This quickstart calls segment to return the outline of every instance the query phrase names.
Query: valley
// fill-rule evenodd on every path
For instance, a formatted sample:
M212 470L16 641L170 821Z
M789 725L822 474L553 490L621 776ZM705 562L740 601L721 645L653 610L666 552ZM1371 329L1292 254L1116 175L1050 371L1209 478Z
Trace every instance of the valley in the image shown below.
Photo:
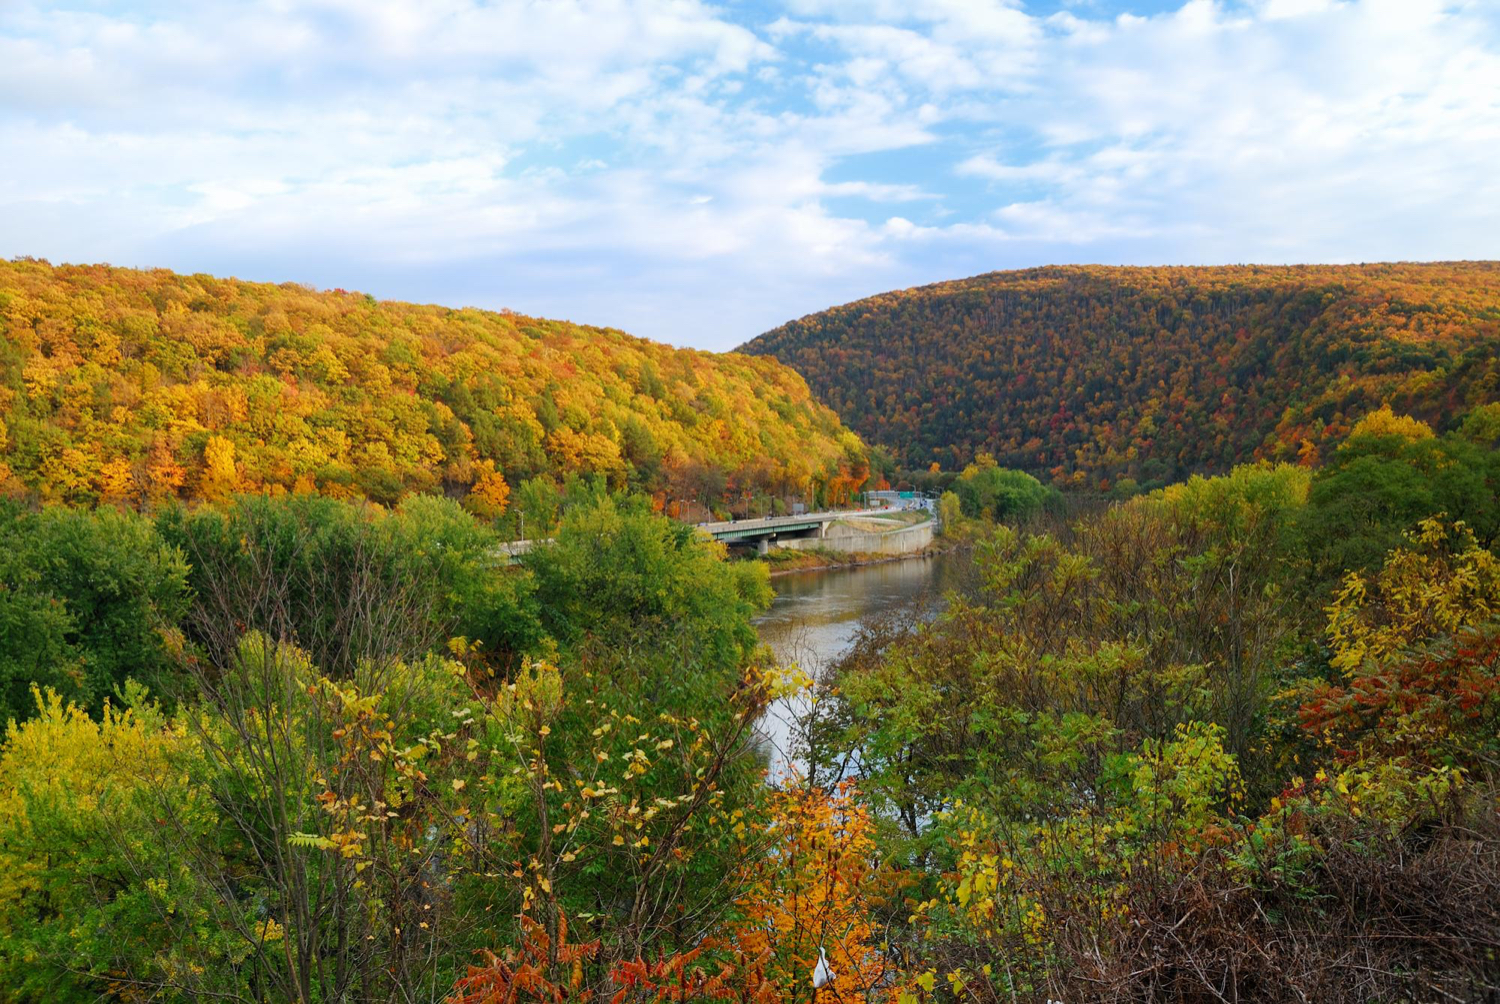
M87 1001L141 986L163 1000L541 1002L825 1001L1196 1000L1219 985L1254 1000L1483 999L1497 986L1488 950L1500 930L1500 749L1500 432L1488 267L1366 267L1352 292L1274 277L1245 287L1238 271L1121 273L1048 269L881 298L792 324L751 347L788 360L672 349L607 329L192 276L16 261L0 270L0 718L0 1000ZM905 368L934 336L952 343L928 368Z

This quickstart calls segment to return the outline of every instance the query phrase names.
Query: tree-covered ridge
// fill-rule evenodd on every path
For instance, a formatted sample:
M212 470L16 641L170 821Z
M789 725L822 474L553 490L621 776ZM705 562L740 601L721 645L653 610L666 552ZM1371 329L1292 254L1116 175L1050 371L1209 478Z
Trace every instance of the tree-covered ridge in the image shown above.
M830 410L813 401L802 378L772 360L673 348L616 331L499 312L378 301L364 294L101 266L57 266L26 260L0 263L0 483L56 501L141 503L175 497L213 500L241 490L308 491L389 502L410 491L482 495L480 510L503 506L507 485L536 475L599 474L616 486L689 494L707 470L774 489L805 490L839 478L840 465L863 467L863 448Z
M1500 263L1480 262L1341 266L1158 268L1054 267L995 273L880 295L795 320L748 343L743 352L774 356L803 373L817 394L862 436L888 448L909 466L965 464L983 450L999 462L1081 485L1125 478L1156 485L1196 472L1222 471L1243 460L1309 458L1345 436L1361 417L1384 403L1443 428L1456 413L1500 398Z

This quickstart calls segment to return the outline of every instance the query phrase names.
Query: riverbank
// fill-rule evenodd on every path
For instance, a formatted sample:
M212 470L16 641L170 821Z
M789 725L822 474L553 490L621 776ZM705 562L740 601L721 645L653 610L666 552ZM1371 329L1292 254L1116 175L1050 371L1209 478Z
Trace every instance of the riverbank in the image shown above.
M758 560L768 565L772 577L810 571L841 569L903 561L918 558L930 558L951 550L954 544L942 538L935 538L933 542L920 549L903 553L854 552L817 548L796 549L780 548L748 560Z

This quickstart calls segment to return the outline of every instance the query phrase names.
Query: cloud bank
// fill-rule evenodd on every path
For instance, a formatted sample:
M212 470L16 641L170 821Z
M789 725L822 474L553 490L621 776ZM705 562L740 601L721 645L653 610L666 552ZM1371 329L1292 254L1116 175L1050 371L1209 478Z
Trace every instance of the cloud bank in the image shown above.
M1500 7L1486 0L1189 0L1185 4L979 0L804 0L713 5L692 0L274 0L268 3L22 3L0 9L0 254L144 265L362 289L384 297L495 307L614 326L679 344L725 349L791 317L872 292L994 269L1057 262L1161 264L1500 257Z

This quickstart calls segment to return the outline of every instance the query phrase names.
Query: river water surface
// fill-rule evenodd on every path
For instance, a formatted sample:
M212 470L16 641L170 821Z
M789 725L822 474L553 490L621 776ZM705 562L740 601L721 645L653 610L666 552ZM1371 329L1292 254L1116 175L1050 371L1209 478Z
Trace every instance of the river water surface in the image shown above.
M777 594L768 611L756 621L761 638L783 662L792 662L814 679L851 649L862 622L898 608L932 590L944 589L953 565L941 554L862 566L791 573L775 577L771 582ZM805 696L773 703L760 724L760 733L770 755L773 779L783 773L791 760L790 742L796 724L809 710Z

